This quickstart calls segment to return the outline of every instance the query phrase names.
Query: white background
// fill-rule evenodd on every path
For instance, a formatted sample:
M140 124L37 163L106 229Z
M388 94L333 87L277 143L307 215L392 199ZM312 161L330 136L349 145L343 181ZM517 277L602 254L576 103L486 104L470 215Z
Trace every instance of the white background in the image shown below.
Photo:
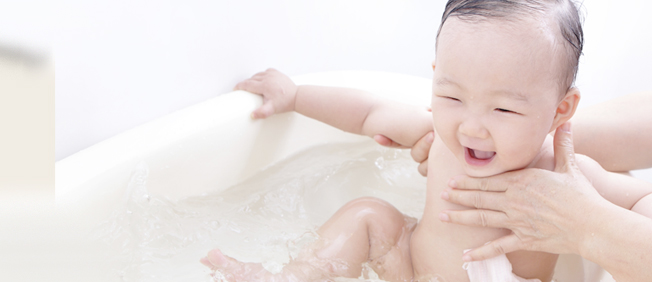
M0 44L8 44L51 55L55 62L55 153L58 160L119 133L174 111L230 91L237 82L269 67L275 67L290 75L336 70L378 70L430 77L436 32L446 0L438 0L266 0L229 1L225 0L156 1L152 0L84 1L31 1L2 4L0 11ZM577 83L583 94L583 106L631 92L652 89L652 22L650 1L585 0L582 10L585 16L585 47Z

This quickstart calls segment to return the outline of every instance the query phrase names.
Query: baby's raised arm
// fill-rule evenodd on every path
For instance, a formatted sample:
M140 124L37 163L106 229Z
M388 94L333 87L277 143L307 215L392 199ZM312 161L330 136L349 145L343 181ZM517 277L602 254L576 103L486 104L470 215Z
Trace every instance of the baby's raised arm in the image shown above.
M274 114L283 112L294 111L348 132L372 137L378 134L384 135L405 146L412 146L426 133L433 130L432 117L427 107L412 106L380 98L361 90L345 88L304 85L296 86L289 77L274 69L268 69L267 71L256 74L251 78L237 84L235 89L243 90L263 96L263 105L252 113L252 118L265 118Z

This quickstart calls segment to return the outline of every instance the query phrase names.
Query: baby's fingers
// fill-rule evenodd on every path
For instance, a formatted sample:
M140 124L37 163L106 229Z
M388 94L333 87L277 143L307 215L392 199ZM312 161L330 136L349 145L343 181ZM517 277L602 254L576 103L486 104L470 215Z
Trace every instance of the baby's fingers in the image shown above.
M268 117L274 114L274 109L273 105L271 101L265 101L264 104L253 112L252 111L251 118L254 119L263 119Z
M380 145L387 147L394 148L408 148L404 146L381 134L376 134L378 135L374 135L373 139Z
M262 80L267 74L267 72L265 71L263 72L259 72L252 76L250 79L257 80Z
M247 79L237 84L234 88L234 90L242 90L257 94L262 94L263 92L263 85L262 81L257 80L253 79Z
M216 267L211 263L207 257L204 257L200 259L200 263L201 263L206 266L212 269Z

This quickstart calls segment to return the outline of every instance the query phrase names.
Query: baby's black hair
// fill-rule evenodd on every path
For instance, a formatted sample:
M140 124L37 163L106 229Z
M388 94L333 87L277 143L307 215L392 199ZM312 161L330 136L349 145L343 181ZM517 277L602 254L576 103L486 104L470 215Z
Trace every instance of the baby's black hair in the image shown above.
M449 0L446 5L437 35L437 39L442 28L447 19L452 16L467 21L478 21L495 18L506 20L520 19L524 16L550 14L553 20L558 24L561 36L565 39L565 44L567 55L569 68L566 77L566 89L570 88L574 83L578 69L579 59L582 53L583 45L583 39L582 20L576 5L572 0Z

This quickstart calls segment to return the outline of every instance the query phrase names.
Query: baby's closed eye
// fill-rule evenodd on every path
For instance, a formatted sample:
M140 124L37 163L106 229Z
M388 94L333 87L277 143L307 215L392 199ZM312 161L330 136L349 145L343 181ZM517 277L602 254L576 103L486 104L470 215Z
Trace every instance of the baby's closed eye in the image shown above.
M520 116L520 113L507 109L503 108L497 108L494 110L502 113L519 114Z

